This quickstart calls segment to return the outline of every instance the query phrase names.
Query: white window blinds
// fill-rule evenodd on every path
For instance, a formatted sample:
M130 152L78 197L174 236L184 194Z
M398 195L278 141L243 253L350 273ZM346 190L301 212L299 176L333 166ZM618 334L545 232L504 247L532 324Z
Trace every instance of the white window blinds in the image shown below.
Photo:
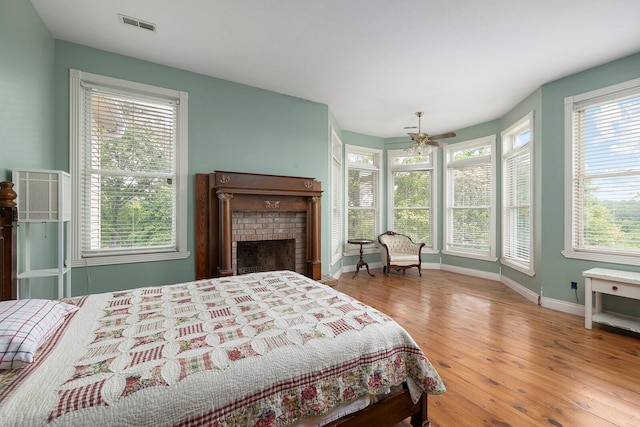
M176 245L176 154L177 102L140 97L109 89L83 85L83 104L81 186L82 253L84 257L108 254L173 249Z
M453 191L450 209L451 220L450 224L451 230L449 244L449 249L478 252L488 252L490 247L491 173L490 166L486 164L451 169Z

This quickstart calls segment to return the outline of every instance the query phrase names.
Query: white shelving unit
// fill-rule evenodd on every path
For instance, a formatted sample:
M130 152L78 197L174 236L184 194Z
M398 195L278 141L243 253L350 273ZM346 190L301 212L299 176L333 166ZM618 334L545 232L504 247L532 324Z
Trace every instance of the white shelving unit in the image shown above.
M31 279L51 277L57 278L57 290L59 298L71 296L71 269L68 262L70 258L71 180L70 174L62 171L52 170L20 169L13 172L14 187L18 196L16 200L18 207L18 225L24 228L23 248L18 247L18 265L20 270L17 277L19 281L24 281L28 298L31 292ZM31 225L38 223L56 223L55 229L57 234L56 265L51 268L37 269L31 269L32 246L31 235ZM20 256L24 256L24 260L20 261Z

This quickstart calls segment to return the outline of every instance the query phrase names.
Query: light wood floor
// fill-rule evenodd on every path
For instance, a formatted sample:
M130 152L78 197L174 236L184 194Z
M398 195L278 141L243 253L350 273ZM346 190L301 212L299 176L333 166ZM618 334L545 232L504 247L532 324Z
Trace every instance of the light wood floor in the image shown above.
M345 273L339 279L336 288L391 316L411 334L434 365L445 382L447 393L437 396L429 396L429 416L432 427L459 426L640 426L640 335L595 324L593 330L585 330L583 318L544 308L534 304L499 282L436 270L423 270L422 279L414 268L404 275L394 271L386 278L380 270L372 270L375 279L362 270L354 280L351 273ZM411 425L406 421L395 427Z

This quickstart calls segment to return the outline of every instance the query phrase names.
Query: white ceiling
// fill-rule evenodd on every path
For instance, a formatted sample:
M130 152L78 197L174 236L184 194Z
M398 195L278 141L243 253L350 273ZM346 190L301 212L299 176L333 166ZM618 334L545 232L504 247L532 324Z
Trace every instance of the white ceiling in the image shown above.
M329 105L342 129L380 137L405 136L404 126L416 125L415 111L425 111L421 127L433 135L499 118L542 84L640 51L640 0L231 0L32 0L33 5L54 38L278 92ZM155 33L120 23L118 13L158 25Z

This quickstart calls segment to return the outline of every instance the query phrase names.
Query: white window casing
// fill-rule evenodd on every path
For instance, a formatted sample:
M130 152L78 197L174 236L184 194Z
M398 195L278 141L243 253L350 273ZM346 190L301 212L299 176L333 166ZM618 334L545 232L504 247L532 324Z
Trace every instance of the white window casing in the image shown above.
M533 166L533 112L531 112L501 133L502 149L502 248L501 263L530 276L534 276L534 226L533 191L534 187Z
M331 194L331 263L332 265L339 261L342 256L343 248L342 227L343 223L342 219L343 185L343 172L342 168L343 162L343 151L342 153L343 144L333 128L331 134L331 152L332 156L331 171L331 185L332 189Z
M411 155L405 150L387 150L387 207L388 229L398 233L408 235L414 242L425 243L423 253L438 253L437 228L437 198L438 178L436 156L437 150L433 149L421 156Z
M442 252L446 254L496 262L496 231L495 218L496 195L495 134L471 140L445 146L445 172L444 247Z
M72 266L103 265L187 258L187 193L188 93L131 82L71 69L70 74L70 163L73 199L72 218Z
M377 237L381 232L381 169L382 150L349 145L345 145L345 197L346 201L345 232L345 254L353 255L359 252L359 246L346 243L350 239L370 239L377 243ZM371 249L375 245L370 245Z
M565 241L563 255L568 258L633 265L640 265L640 78L565 98Z

